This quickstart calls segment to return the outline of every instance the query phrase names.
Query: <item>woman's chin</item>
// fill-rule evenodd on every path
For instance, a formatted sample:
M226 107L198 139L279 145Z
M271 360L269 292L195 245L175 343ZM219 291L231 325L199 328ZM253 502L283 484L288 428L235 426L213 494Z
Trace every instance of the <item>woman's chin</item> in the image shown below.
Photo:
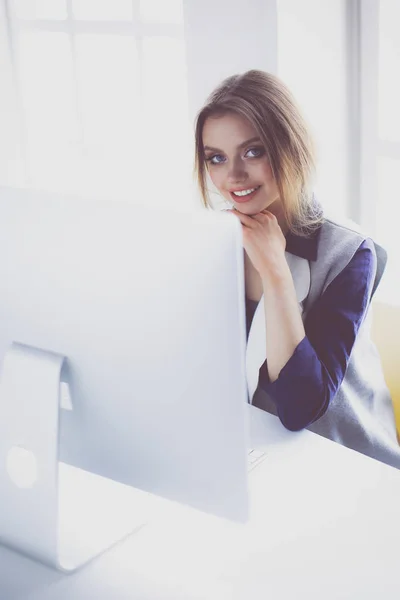
M240 204L235 204L234 208L240 212L249 216L254 216L269 208L271 205L271 203L256 203L250 201L247 205L246 203Z

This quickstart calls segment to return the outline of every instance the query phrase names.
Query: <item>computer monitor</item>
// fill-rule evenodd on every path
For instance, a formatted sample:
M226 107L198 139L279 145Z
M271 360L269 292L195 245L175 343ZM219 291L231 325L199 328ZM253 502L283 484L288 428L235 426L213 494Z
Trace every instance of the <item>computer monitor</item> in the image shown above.
M51 193L0 188L0 362L2 366L0 408L0 541L65 570L74 568L95 554L90 550L77 558L73 549L65 563L60 560L60 540L54 535L54 524L62 518L57 482L62 480L67 496L84 483L83 473L88 472L100 482L118 482L121 490L140 489L228 519L246 521L248 510L247 475L247 391L245 373L245 327L243 253L240 224L235 217L202 209L183 211L169 209L178 190L166 193L166 208L152 207L151 189L140 206L126 202L75 198ZM10 481L12 465L20 460L32 468L27 482ZM59 378L68 384L73 410L59 410ZM98 490L94 501L86 501L90 513L106 494ZM71 468L62 479L58 459ZM83 489L77 503L81 505L89 495ZM134 516L135 508L128 499L128 513ZM121 513L117 507L108 506L113 515ZM71 479L71 469L79 476Z

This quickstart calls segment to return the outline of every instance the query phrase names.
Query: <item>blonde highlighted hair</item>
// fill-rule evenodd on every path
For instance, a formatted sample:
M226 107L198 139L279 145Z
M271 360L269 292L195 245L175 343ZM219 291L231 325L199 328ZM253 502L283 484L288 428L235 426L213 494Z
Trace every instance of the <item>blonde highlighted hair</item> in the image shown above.
M315 169L313 143L305 123L292 95L285 85L276 77L263 71L251 70L245 73L228 77L214 90L197 116L195 134L195 172L205 207L211 206L206 183L207 170L203 142L203 129L207 118L223 116L228 113L234 113L247 119L257 132L262 142L277 185L285 218L290 231L298 235L306 236L322 223L322 214L320 208L313 200L311 185Z

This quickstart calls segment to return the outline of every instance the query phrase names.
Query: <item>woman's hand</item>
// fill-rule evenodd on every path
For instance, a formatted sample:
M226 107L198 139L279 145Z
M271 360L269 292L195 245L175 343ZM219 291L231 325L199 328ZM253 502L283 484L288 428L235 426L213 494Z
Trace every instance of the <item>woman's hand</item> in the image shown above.
M244 248L250 260L254 267L258 272L262 280L278 277L282 274L287 271L287 263L285 257L286 240L278 221L274 214L267 210L265 210L253 216L246 215L234 209L230 212L238 217L242 223L243 241Z
M285 255L286 240L276 217L267 209L253 216L244 215L236 210L231 210L242 222L243 238L243 244L248 257L259 274L262 281L264 301L265 322L269 324L266 330L266 353L269 377L271 382L276 380L298 345L305 336L305 331L300 312L292 276Z

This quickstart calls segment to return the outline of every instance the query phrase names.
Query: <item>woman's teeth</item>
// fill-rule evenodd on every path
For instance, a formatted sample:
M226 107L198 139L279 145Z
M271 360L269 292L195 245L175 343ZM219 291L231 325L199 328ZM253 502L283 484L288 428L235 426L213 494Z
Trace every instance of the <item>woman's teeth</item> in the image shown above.
M236 196L241 197L246 196L258 189L259 186L251 189L235 192L231 192Z

